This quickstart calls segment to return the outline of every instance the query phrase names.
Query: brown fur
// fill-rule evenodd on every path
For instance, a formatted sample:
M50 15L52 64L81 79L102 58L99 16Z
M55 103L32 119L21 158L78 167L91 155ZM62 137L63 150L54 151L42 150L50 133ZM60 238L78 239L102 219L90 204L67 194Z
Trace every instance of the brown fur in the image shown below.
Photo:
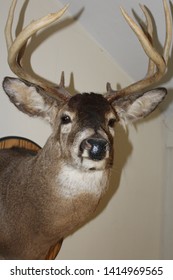
M58 160L56 167L52 164L52 158L47 155L46 161L51 163L45 165L42 161L43 154L47 151L44 150L36 156L24 155L18 151L11 150L10 152L6 150L0 151L0 176L3 183L0 190L1 192L0 196L1 200L0 207L0 253L3 258L14 259L44 259L50 247L63 237L67 236L76 227L83 223L95 209L99 201L100 197L95 197L86 192L75 197L67 199L58 193L54 180L55 176L58 176ZM53 157L58 159L58 153L54 149ZM35 174L37 174L37 182L35 182ZM14 161L10 160L14 157Z
M10 99L20 110L30 115L39 116L49 121L52 126L52 133L43 148L36 155L27 151L18 149L0 150L0 257L7 259L44 259L52 246L75 230L89 218L95 210L106 190L110 171L113 161L113 139L114 131L111 123L123 119L137 119L147 115L163 98L167 91L159 89L146 94L141 94L130 99L125 98L124 103L122 99L110 104L107 99L98 94L77 94L66 102L59 101L37 87L16 79L6 78L3 84L4 88ZM93 159L89 153L89 145L86 141L83 149L80 144L90 138L105 140L108 147L101 160Z

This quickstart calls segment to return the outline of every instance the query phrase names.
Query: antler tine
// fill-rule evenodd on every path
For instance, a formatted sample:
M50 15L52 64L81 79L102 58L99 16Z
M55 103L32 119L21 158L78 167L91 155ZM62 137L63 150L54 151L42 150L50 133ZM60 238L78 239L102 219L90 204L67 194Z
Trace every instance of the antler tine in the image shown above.
M5 35L8 52L8 63L11 69L18 77L22 79L30 82L39 86L45 90L50 94L58 96L62 99L67 99L67 95L70 97L70 93L69 93L64 89L66 96L60 92L60 86L57 87L41 78L36 78L32 76L23 69L20 64L21 54L22 54L21 50L27 43L30 38L38 31L44 28L58 20L65 12L69 5L67 5L56 13L49 14L37 20L33 21L29 24L19 33L17 37L13 41L12 34L12 26L14 15L15 8L16 6L17 0L13 0L10 9L5 29Z
M13 42L12 31L12 27L14 15L15 8L17 3L17 0L13 0L11 5L10 8L6 24L5 29L5 35L6 41L7 49L8 51Z
M146 19L147 29L147 34L146 34L152 45L153 45L153 23L150 15L147 9L144 5L140 4L140 6L144 14ZM152 75L153 74L155 69L155 65L153 61L149 58L148 69L146 76L147 77L148 75L148 77Z
M143 79L136 82L119 91L113 96L108 94L108 98L111 102L118 97L116 96L126 96L144 90L153 84L157 82L163 77L166 72L169 55L172 39L172 22L168 4L167 4L166 0L163 0L165 16L166 26L166 36L164 48L163 52L163 56L157 52L157 50L153 47L152 42L144 32L134 21L126 12L122 7L121 9L122 13L127 22L134 32L139 40L142 46L150 61L149 64L147 76ZM148 12L144 6L141 6L147 21L147 27L149 36L152 30L152 26L150 16Z
M65 78L64 71L62 71L60 80L59 87L65 87Z
M57 93L61 94L64 98L64 100L66 100L70 98L71 96L69 92L65 89L65 78L64 71L62 71L59 85L54 88L59 92Z
M166 64L168 63L169 55L170 50L172 41L172 20L171 15L168 4L166 0L163 0L164 10L165 14L166 28L166 36L164 48L164 57Z

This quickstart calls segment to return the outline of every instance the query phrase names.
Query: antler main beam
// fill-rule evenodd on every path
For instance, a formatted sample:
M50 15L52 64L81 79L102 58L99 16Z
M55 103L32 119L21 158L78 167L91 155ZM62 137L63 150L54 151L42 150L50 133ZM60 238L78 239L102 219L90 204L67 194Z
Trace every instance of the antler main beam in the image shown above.
M23 69L21 65L21 61L23 52L23 48L25 48L29 39L38 31L48 26L56 21L61 18L69 6L67 5L56 13L49 14L37 20L33 21L22 30L17 37L13 41L12 30L12 26L14 17L14 13L17 1L18 0L13 0L10 9L5 29L5 35L8 52L8 62L11 69L16 75L22 79L30 82L39 86L48 92L49 94L58 95L60 98L65 99L69 98L70 94L63 86L62 88L62 83L56 87L50 84L39 77L38 79L32 76Z
M145 16L147 24L147 34L142 30L126 12L122 7L121 9L122 13L127 22L134 32L139 40L145 52L149 58L149 63L148 70L147 74L145 78L126 87L118 91L112 90L109 82L107 85L107 98L111 101L119 97L120 96L124 96L143 91L151 85L157 82L163 77L166 72L172 40L172 20L168 4L166 0L163 0L164 12L165 12L166 32L166 37L164 46L163 51L163 55L159 54L157 50L153 47L153 27L151 18L145 6L140 5Z

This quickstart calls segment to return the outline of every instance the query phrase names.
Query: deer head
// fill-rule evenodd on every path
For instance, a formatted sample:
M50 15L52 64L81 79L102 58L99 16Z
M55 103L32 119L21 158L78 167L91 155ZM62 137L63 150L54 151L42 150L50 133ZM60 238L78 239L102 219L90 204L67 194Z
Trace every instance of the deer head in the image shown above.
M171 20L167 2L164 0L164 4L167 32L163 56L158 53L155 49L152 42L153 34L152 22L148 12L145 6L141 6L147 21L147 34L131 19L123 9L121 9L124 16L130 26L136 34L144 50L149 58L149 65L148 72L145 78L125 88L118 91L112 90L111 85L107 82L107 93L103 96L93 93L88 94L86 93L73 96L65 89L64 82L64 74L62 74L61 83L57 86L53 86L40 79L38 80L33 77L22 68L22 56L28 40L31 36L43 27L47 26L61 17L64 13L68 6L54 14L49 15L29 24L18 36L13 42L11 32L11 28L16 1L13 1L6 27L6 38L8 50L8 59L11 70L21 79L5 78L3 85L5 91L12 102L16 105L18 109L31 116L39 116L49 121L55 130L56 126L56 133L60 133L62 138L62 145L65 147L67 159L71 156L77 166L85 166L85 168L95 168L94 166L110 167L112 163L112 140L114 132L113 127L115 122L122 122L135 121L144 117L151 113L158 105L162 101L166 94L166 89L159 88L145 92L148 87L162 78L166 71L171 41ZM98 162L104 160L104 165ZM73 138L75 140L72 146Z
M55 14L50 14L42 18L31 23L23 29L16 39L13 40L11 29L16 4L16 0L13 0L10 10L5 31L8 51L8 62L11 69L19 78L14 78L6 77L3 82L3 87L11 101L19 110L31 116L38 116L48 121L52 127L52 133L41 153L38 156L39 168L34 167L38 176L41 172L41 166L44 173L44 179L47 175L46 167L50 169L49 175L52 185L56 184L60 186L60 194L62 185L65 192L62 197L75 197L75 204L81 206L75 226L78 222L80 215L84 215L81 219L82 222L91 210L94 211L106 187L106 183L110 168L113 163L113 150L114 124L117 122L124 124L138 120L145 117L151 113L164 98L167 92L165 88L157 88L146 91L150 86L159 81L166 74L172 37L172 23L168 5L166 0L163 0L166 23L166 38L164 46L163 55L158 53L153 44L153 30L151 18L145 6L141 6L147 21L147 32L142 29L130 18L126 12L122 9L122 13L128 23L138 38L144 50L149 58L148 72L145 78L121 90L113 90L108 82L107 85L107 92L103 95L96 93L87 93L77 94L73 96L66 90L64 80L64 73L62 73L61 80L59 85L54 85L41 79L37 79L26 72L22 66L22 59L28 39L39 30L45 27L59 19L64 14L68 7L66 6ZM74 227L70 225L68 231L64 232L63 226L58 238L62 238ZM94 193L90 202L86 204L86 193L90 195ZM87 211L83 209L83 205L90 207ZM64 220L64 213L62 213L62 206L60 212ZM64 204L59 199L59 205ZM67 209L63 210L66 214ZM57 172L57 164L59 169Z

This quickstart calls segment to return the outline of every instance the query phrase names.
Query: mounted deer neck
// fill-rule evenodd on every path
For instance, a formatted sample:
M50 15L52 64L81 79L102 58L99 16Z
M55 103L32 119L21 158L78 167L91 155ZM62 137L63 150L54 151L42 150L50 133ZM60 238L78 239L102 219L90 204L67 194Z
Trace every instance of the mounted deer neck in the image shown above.
M28 39L39 30L59 19L64 13L68 6L59 11L31 23L23 30L13 42L11 31L16 1L13 0L10 10L5 31L8 51L8 60L10 68L20 79L6 77L3 82L3 87L11 101L19 110L31 116L38 116L49 122L52 127L52 132L43 149L34 155L29 152L18 149L0 150L0 254L2 258L13 259L44 259L51 246L68 235L88 218L95 210L106 190L111 167L113 163L113 151L114 123L133 121L143 118L153 111L164 98L166 94L166 89L159 88L144 92L152 84L159 81L166 72L172 38L172 27L171 18L167 1L163 0L166 22L166 38L163 56L158 53L153 46L152 21L146 8L142 6L147 22L147 33L139 28L122 8L122 12L125 18L138 37L144 50L149 58L149 67L147 75L144 79L118 91L112 90L111 85L107 82L107 93L103 95L92 93L77 94L73 96L65 89L63 72L60 84L56 86L43 80L33 77L22 68L22 59Z

